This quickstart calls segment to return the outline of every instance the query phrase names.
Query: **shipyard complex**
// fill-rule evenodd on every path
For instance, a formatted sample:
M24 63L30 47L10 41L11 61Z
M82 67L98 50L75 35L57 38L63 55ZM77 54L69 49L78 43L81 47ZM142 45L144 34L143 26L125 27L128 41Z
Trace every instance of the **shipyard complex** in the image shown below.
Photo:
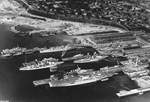
M116 76L120 73L128 76L138 87L128 90L120 90L115 94L119 97L123 97L135 94L142 94L146 92L150 91L150 29L150 25L146 16L148 12L145 8L133 4L124 0L122 0L118 3L119 0L80 0L75 1L71 0L31 0L33 1L25 0L14 0L24 7L30 14L35 15L39 18L43 17L62 20L66 20L76 22L89 23L99 25L97 24L101 24L110 26L117 27L122 30L122 32L111 30L113 31L109 31L99 32L100 31L86 33L82 33L74 35L70 34L64 30L60 32L56 32L52 34L58 36L65 32L65 35L72 40L69 43L56 46L48 46L29 48L22 47L18 46L11 48L1 50L0 58L4 59L23 56L25 57L25 62L20 65L17 69L22 73L24 72L37 71L48 69L50 78L44 79L33 80L32 84L37 87L47 85L49 85L49 88L55 88L80 86L89 85L92 83L103 82L107 82L111 77ZM25 56L31 55L35 53L42 54L48 54L49 56L45 58L41 58L28 61ZM75 67L63 67L69 63ZM45 37L51 36L53 35L47 34ZM80 9L78 4L82 5ZM103 64L104 61L107 64ZM92 66L94 67L89 67L88 65ZM103 13L98 13L101 11Z

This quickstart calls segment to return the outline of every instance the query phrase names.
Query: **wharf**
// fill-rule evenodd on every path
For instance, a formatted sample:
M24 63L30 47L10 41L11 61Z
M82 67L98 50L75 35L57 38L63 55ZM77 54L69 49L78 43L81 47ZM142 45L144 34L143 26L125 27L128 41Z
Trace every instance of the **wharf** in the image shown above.
M150 76L145 76L141 77L133 79L134 80L137 82L140 88L136 89L128 90L130 91L124 90L123 90L115 94L119 97L122 97L131 95L138 94L140 95L144 93L145 92L146 92L150 91L150 82L149 84L150 80L149 81L150 77Z
M123 90L118 93L115 94L119 97L129 96L132 95L137 94L141 95L142 94L145 92L146 92L150 91L150 87L148 88L142 88L134 89L129 91Z

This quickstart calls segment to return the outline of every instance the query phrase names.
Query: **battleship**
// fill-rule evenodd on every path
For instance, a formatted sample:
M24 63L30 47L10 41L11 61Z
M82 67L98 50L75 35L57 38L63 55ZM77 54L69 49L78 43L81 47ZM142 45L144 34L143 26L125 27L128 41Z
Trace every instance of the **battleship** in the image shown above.
M95 83L99 81L106 81L111 77L114 75L116 75L116 73L120 71L120 67L119 66L115 66L115 67L111 67L110 70L107 69L109 68L105 68L102 70L100 69L95 71L91 69L82 69L78 68L75 70L69 71L71 72L64 73L61 75L51 75L49 79L45 79L41 80L33 81L33 83L35 86L39 86L47 84L49 84L50 87L67 87L78 86L88 84ZM112 68L112 71L111 69Z
M28 70L36 70L50 68L50 70L53 70L58 67L56 66L59 65L63 63L62 61L58 61L57 59L51 58L45 58L41 61L36 60L28 63L23 63L23 66L18 69L23 71Z

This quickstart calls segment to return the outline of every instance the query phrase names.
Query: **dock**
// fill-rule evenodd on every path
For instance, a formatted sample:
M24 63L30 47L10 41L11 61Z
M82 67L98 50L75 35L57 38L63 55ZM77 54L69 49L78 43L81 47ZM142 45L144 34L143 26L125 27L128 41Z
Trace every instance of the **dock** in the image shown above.
M135 89L128 91L124 90L119 92L120 93L117 93L115 94L119 97L123 97L132 95L137 94L141 95L145 92L146 92L150 91L150 87L148 88L143 88Z

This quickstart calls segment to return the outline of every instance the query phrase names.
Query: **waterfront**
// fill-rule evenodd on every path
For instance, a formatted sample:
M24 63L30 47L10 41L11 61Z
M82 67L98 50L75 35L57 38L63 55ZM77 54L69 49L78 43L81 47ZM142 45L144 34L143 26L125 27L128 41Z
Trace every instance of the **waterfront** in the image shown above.
M107 12L94 16L100 20L98 20L101 25L97 25L84 23L80 23L67 21L57 20L41 17L29 14L29 12L34 14L34 10L27 9L28 13L27 13L24 8L10 0L6 0L1 2L0 7L2 12L0 16L1 20L0 21L2 24L0 28L1 33L0 38L0 50L7 49L2 55L6 55L7 51L12 48L19 47L30 49L37 47L43 48L47 47L48 48L58 46L71 44L72 45L80 45L84 46L84 47L74 48L66 52L59 52L49 53L34 52L33 54L29 54L25 56L24 52L18 55L19 51L16 51L17 54L11 50L10 57L0 57L0 64L1 68L0 71L1 75L0 82L0 100L21 101L34 101L38 102L44 101L61 102L59 101L68 102L84 101L91 102L95 102L99 101L106 102L147 102L148 100L149 92L141 96L137 97L137 95L121 98L116 97L116 93L123 90L130 91L134 89L146 87L148 91L149 71L147 68L149 61L148 53L149 49L149 35L145 33L137 32L132 32L134 31L145 30L145 32L149 32L148 26L146 22L147 18L138 18L145 14L140 12L145 10L140 8L134 8L134 5L130 5L109 0L100 3L98 9L102 9L109 3L108 8L103 10ZM112 77L107 80L109 78L104 79L105 82L101 82L103 80L82 85L80 84L85 81L81 79L78 85L72 86L76 84L77 80L72 80L68 82L69 87L63 88L54 88L50 88L52 80L50 81L50 85L44 85L36 88L33 84L33 80L40 80L49 78L51 74L48 69L39 70L35 71L19 71L19 67L25 62L29 62L35 60L35 63L38 64L38 60L45 58L53 57L62 61L72 58L81 53L85 55L88 54L92 55L99 54L103 56L107 56L108 57L98 61L94 56L91 56L94 62L93 63L89 56L90 63L85 59L80 63L80 59L75 65L74 61L65 61L63 64L59 65L57 71L60 71L59 75L56 73L52 73L58 75L56 82L62 80L62 82L67 78L61 76L62 72L66 71L64 75L72 72L70 75L79 74L79 73L74 72L77 67L78 71L86 71L81 69L90 69L97 70L100 68L104 68L104 73L102 74L106 77ZM74 16L82 16L82 20L88 21L90 15L85 16L86 12L76 15L81 10L76 11L73 7L71 10L75 10L75 15L74 15L74 11L70 15ZM125 34L125 30L114 27L113 23L119 23L129 28ZM127 62L122 60L127 60L132 62L123 68L123 70L121 66ZM64 20L63 15L59 17L59 13L54 12L58 18ZM132 17L129 18L123 14L129 14L128 13L134 16ZM104 18L111 19L112 22L105 22ZM119 7L124 5L130 8L126 9ZM137 62L148 63L145 65L141 65ZM115 11L116 17L110 14ZM92 15L96 12L88 10ZM92 79L93 77L94 81L97 76L93 74ZM142 90L138 90L139 94L143 94ZM111 8L115 2L115 9ZM137 57L138 53L139 54L144 57ZM81 0L82 4L87 3L82 1ZM127 22L126 20L131 20L131 22ZM119 67L115 67L114 65L119 65ZM102 75L101 72L96 75ZM122 10L126 12L118 12ZM142 28L138 29L137 28L142 26ZM73 21L68 18L65 19ZM103 26L108 24L110 26ZM131 28L133 24L135 27ZM43 51L50 51L49 49ZM91 47L85 47L86 46L93 46ZM94 23L95 19L94 21L89 23ZM86 78L82 76L81 72L81 77ZM72 78L69 77L67 80ZM45 3L50 3L44 1ZM67 7L64 11L68 9ZM83 9L81 11L84 11L84 7ZM40 64L43 65L43 62ZM88 75L91 76L88 72ZM54 5L54 9L56 5ZM62 2L55 2L58 3Z
M0 67L1 65L0 74L0 91L0 99L5 100L12 100L16 102L27 102L25 101L32 102L39 102L43 101L45 102L49 101L58 102L77 102L75 101L82 102L84 101L89 102L98 102L96 101L106 102L148 102L149 97L149 93L147 93L141 96L137 97L136 95L127 97L119 99L116 95L115 97L116 89L121 88L126 88L124 89L132 88L134 87L132 82L125 76L121 74L112 78L107 82L98 82L97 84L93 84L88 86L68 88L63 88L53 89L48 87L50 86L40 87L35 87L32 85L32 81L47 78L49 77L49 71L47 70L40 71L34 72L33 71L29 72L20 72L18 68L24 60L24 56L21 56L13 58L0 60ZM33 36L32 38L28 37L30 38L21 37L21 43L19 39L16 39L15 33L10 32L7 28L7 26L2 25L0 26L1 32L1 41L1 47L0 45L1 50L7 48L11 48L17 46L18 43L20 45L18 46L28 47L32 47L39 46L43 47L42 42L46 40L42 39L39 41L40 37ZM29 55L27 59L32 60L37 57L38 54L32 54L34 55ZM56 45L61 43L55 42L57 43L51 43L52 45ZM32 45L29 41L31 42L32 40ZM55 40L53 36L53 40ZM44 55L42 56L46 56L48 55Z

